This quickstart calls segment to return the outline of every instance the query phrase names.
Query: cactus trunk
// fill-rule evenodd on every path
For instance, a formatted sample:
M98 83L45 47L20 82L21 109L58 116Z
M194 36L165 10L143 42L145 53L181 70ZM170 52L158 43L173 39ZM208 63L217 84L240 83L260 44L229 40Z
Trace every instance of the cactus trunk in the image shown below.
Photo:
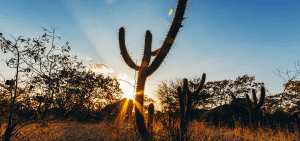
M139 133L142 135L145 134L143 135L147 134L146 126L145 126L143 114L143 107L144 95L144 91L146 79L146 77L142 77L140 73L138 76L138 78L136 92L136 96L135 101L139 104L136 104L135 109L135 113L136 121Z

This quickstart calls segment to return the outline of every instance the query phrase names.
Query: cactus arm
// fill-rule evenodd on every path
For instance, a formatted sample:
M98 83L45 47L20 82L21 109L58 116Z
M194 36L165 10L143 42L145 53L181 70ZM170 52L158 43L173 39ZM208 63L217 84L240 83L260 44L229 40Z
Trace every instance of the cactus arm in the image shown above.
M186 92L188 88L188 80L185 78L184 77L183 84L183 91L181 92L185 93L186 93Z
M179 98L180 112L179 110L180 114L180 118L183 119L184 111L184 100L183 100L185 93L181 91L181 87L179 85L177 88L178 100Z
M203 88L206 76L206 75L207 74L203 73L201 80L196 90L197 91L195 91L191 93L188 87L187 90L187 103L186 116L188 117L191 107L192 103L192 96L200 92L201 89L202 91L202 87Z
M180 132L181 130L180 134L181 136L180 138L182 139L184 132L185 134L186 126L186 119L185 121L186 115L186 110L187 108L186 103L184 97L188 98L187 91L185 90L189 89L187 87L187 80L185 77L183 80L183 84L182 89L179 85L177 88L177 92L179 101L180 108L179 106L180 120Z
M188 83L187 85L187 80L185 77L183 80L183 84L182 89L179 85L177 88L177 91L179 100L180 108L180 115L181 119L183 119L185 114L185 108L186 110L185 103L184 99L187 93L188 85L187 87Z
M231 95L231 96L234 102L239 105L244 107L248 107L246 104L239 102L239 99L238 101L232 92Z
M186 92L187 96L187 101L185 113L185 118L184 116L185 120L188 120L188 118L190 110L192 103L192 95L188 87Z
M246 106L250 109L253 109L253 104L251 100L250 99L248 94L244 94L246 95L246 98L248 106Z
M185 77L183 80L183 83L182 90L180 86L177 87L178 96L179 100L180 108L180 114L182 117L183 118L185 114L185 112L187 108L185 105L186 103L184 99L185 97L188 98L189 96L188 81Z
M142 59L141 68L143 69L147 69L151 58L151 50L152 36L151 32L148 30L147 29L145 39L144 54ZM142 71L145 72L145 71L146 70Z
M182 26L181 24L184 18L183 18L187 4L187 0L179 0L177 6L174 19L173 20L169 31L161 47L160 48L158 53L156 57L152 63L147 71L146 75L148 76L150 75L159 67L166 56L171 48L177 34Z
M203 73L200 83L195 92L191 93L194 94L196 94L200 92L200 89L201 91L203 87L205 82L206 76L206 75L207 74Z
M125 28L123 27L122 26L119 30L119 39L120 49L120 53L127 65L133 69L138 70L139 68L133 61L128 53L125 43Z
M181 87L179 85L177 88L178 97L181 98Z
M177 92L179 101L180 111L179 110L180 114L180 118L183 119L184 115L184 110L185 112L184 108L185 110L184 103L184 98L186 93L184 92L186 91L182 91L180 86L177 87Z
M252 89L252 94L254 106L255 108L257 105L257 99L255 89Z
M260 100L258 104L255 108L257 109L261 107L263 105L265 97L265 89L262 85L261 89L261 93Z
M181 87L179 86L178 85L177 90L179 101L184 97L184 95L181 90Z

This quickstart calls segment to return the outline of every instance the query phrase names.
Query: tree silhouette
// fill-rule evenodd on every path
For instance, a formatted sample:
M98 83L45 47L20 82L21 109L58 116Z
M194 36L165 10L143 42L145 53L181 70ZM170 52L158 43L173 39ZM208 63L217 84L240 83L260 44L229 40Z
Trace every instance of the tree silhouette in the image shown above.
M264 83L260 83L254 82L255 78L254 76L250 77L247 75L241 76L243 77L238 76L235 81L231 80L211 81L206 82L201 92L193 97L193 102L192 107L193 109L204 108L214 107L229 103L231 99L230 93L235 93L239 97L243 97L247 93L251 91L251 89L259 90L259 87L264 85ZM170 108L174 112L178 107L178 103L176 97L177 97L176 90L177 87L183 85L181 79L176 79L176 81L162 81L159 85L156 92L158 98L161 102L162 107L163 111L169 111ZM199 84L201 77L195 77L191 79L190 83L189 88L192 92L196 89Z
M67 41L64 46L58 48L53 39L57 38L61 39L61 37L55 35L55 29L51 32L44 28L43 28L45 32L41 38L25 39L21 36L16 39L14 45L11 41L7 40L0 33L1 50L5 53L10 52L15 56L5 61L8 67L16 69L16 79L6 80L0 87L1 106L1 109L6 110L6 111L0 113L1 115L9 113L8 124L3 139L8 140L12 137L14 129L18 123L18 120L14 121L11 118L20 115L24 115L23 111L27 113L27 121L33 115L37 118L44 119L49 110L54 107L58 108L65 109L64 115L72 111L86 109L88 117L95 105L94 98L103 99L107 100L108 103L102 103L107 104L115 100L120 99L122 93L119 88L117 81L109 77L105 78L101 75L97 75L91 72L86 72L82 62L77 61L77 56L71 56L67 54L71 49ZM60 50L62 54L54 54L55 50ZM49 48L45 47L47 43L51 44ZM2 108L7 105L10 108ZM36 111L38 114L32 114ZM15 111L19 109L16 113Z
M109 104L121 99L122 93L119 87L119 83L116 80L109 77L104 78L104 75L98 75L92 72L88 71L89 72L66 71L62 70L59 75L63 83L60 88L60 92L56 94L55 99L55 104L56 108L62 110L64 116L70 113L76 114L75 113L80 111L84 111L86 113L83 115L78 113L73 117L89 117L91 112L95 107L95 100L97 100L98 107ZM105 102L102 101L105 100Z
M289 93L295 92L294 93L295 95L299 95L300 91L300 81L296 80L294 81L289 81L289 82L284 84L284 85Z

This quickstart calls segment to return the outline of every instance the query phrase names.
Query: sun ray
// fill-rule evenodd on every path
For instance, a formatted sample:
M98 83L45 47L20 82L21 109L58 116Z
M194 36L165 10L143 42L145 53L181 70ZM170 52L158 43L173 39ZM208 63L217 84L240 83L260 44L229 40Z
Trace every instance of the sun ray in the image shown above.
M115 121L115 124L117 124L124 121L127 111L126 113L127 110L127 107L129 102L128 101L130 100L126 100L122 108Z
M129 104L131 103L129 102L133 100L127 99L124 104L121 110L120 111L120 112L117 117L115 121L114 120L114 125L117 126L121 123L123 123L125 120L126 116L129 116L129 119L131 120L130 118L132 118L132 114L131 116L133 108L133 104Z
M143 113L143 108L138 102L134 101L134 104L141 113Z

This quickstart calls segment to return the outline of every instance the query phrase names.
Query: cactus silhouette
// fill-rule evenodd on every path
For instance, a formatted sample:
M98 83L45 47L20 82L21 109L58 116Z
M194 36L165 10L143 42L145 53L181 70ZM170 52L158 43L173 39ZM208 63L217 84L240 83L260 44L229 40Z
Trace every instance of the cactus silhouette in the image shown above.
M256 93L254 89L252 89L253 103L250 99L248 94L246 94L246 100L240 98L236 98L232 93L231 96L234 102L238 105L243 107L247 109L250 116L250 122L252 126L257 127L258 121L257 123L258 117L258 113L261 106L263 105L265 97L265 89L262 85L261 88L261 94L260 99L258 104L257 105L257 100Z
M149 106L148 113L148 123L147 121L148 126L146 127L148 127L148 131L151 133L152 132L153 124L154 109L154 106L152 102Z
M179 108L180 116L180 127L181 133L180 137L182 141L183 140L185 139L183 138L186 132L187 128L188 121L189 119L189 115L191 110L192 100L192 96L200 92L201 91L204 85L206 77L206 75L207 74L203 73L202 78L197 88L194 92L191 93L188 87L188 81L185 77L183 80L183 84L182 89L179 85L177 88L177 92L179 101L180 109Z
M134 70L138 71L138 77L136 91L136 95L135 102L136 100L135 113L136 121L139 133L144 140L151 136L147 132L143 116L143 109L144 93L145 85L147 77L151 75L155 71L156 71L161 64L171 48L175 40L177 34L182 26L182 22L184 19L184 15L188 0L179 0L177 6L174 18L171 25L168 33L161 47L154 51L151 51L152 38L152 34L148 29L146 32L144 50L143 59L142 57L141 65L139 66L135 64L128 53L125 43L125 28L121 27L119 30L119 37L120 53L127 65ZM156 56L154 60L150 64L151 56Z

